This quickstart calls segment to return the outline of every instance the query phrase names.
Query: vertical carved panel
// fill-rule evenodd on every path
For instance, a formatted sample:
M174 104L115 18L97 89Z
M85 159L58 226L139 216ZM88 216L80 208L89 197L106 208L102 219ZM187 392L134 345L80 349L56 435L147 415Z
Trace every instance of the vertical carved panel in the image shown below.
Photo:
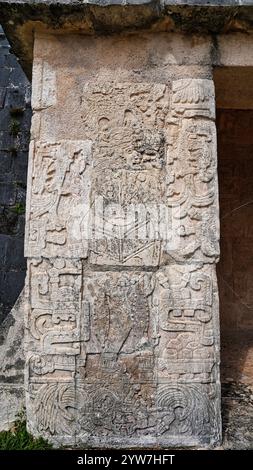
M218 297L215 267L211 265L186 264L172 265L161 270L157 275L157 283L153 301L159 320L159 344L157 352L157 374L158 380L157 399L160 407L162 402L164 406L160 411L163 417L167 409L168 417L162 419L161 433L166 436L185 435L198 436L204 440L207 435L214 443L220 436L219 399L219 349L218 326Z
M220 434L218 298L215 269L219 248L216 160L216 133L214 119L214 90L212 81L199 79L176 80L171 86L156 83L104 82L95 79L86 85L80 101L86 140L47 142L36 141L30 155L30 200L27 218L26 252L30 258L28 284L31 305L27 315L26 355L27 359L28 420L31 431L50 438L53 442L113 446L148 445L195 445L218 442Z
M96 220L96 237L91 243L91 253L90 260L92 264L101 265L130 266L155 266L159 264L161 249L161 242L156 232L156 222L153 213L160 217L160 205L164 202L165 184L165 120L168 109L168 87L162 84L136 83L120 83L110 82L106 85L98 82L94 85L90 85L86 90L83 103L84 113L84 120L89 133L91 128L90 115L92 115L93 134L95 130L94 153L94 170L92 176L92 203Z
M60 141L55 143L36 142L31 144L30 159L29 204L26 231L26 256L32 257L41 256L51 257L56 256L85 258L87 256L88 242L87 230L89 213L89 202L91 167L91 141Z
M218 260L219 252L219 227L218 204L217 168L216 127L213 121L215 116L214 85L211 80L190 79L173 81L170 121L170 133L168 145L167 172L167 203L169 207L175 208L173 215L179 222L178 230L180 238L180 245L178 250L174 251L166 250L168 259L180 262L190 259L196 261L212 262Z
M76 358L81 353L81 325L82 303L81 291L82 281L82 266L80 261L61 258L55 258L50 260L34 260L29 263L28 275L30 298L30 308L27 313L26 322L26 348L28 391L27 408L32 426L32 430L52 434L75 434L76 395L75 388Z

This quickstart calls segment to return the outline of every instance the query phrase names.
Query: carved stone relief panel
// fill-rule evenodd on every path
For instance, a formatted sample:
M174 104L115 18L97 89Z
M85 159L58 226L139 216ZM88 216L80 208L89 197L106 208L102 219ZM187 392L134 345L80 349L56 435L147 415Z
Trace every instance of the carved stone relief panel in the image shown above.
M217 314L217 294L215 276L212 266L181 265L164 268L157 273L139 272L106 272L82 271L79 262L70 263L60 266L58 261L31 263L31 311L28 317L27 366L29 377L29 412L35 431L52 436L55 441L64 442L65 436L74 436L81 442L95 443L102 438L108 445L122 439L130 444L132 439L145 439L149 442L171 443L218 442L220 429L219 406L218 343L216 334ZM61 315L62 310L70 314Z
M167 263L171 260L179 262L190 259L197 261L213 262L218 260L219 254L219 225L218 202L217 167L216 129L214 121L215 115L214 89L212 80L184 79L173 82L171 110L169 125L167 164L167 203L169 207L174 208L173 215L178 221L177 229L180 239L179 248L173 251L165 248Z
M110 80L106 82L98 79L91 82L87 82L84 86L81 105L83 110L82 117L86 128L86 132L90 133L90 137L96 137L99 131L108 126L111 129L119 127L138 128L141 126L152 129L159 128L164 128L166 115L169 109L169 90L166 84L158 83L143 83L123 82L121 83Z
M56 76L56 72L49 63L44 60L40 59L35 59L33 66L33 76L32 99L32 107L34 111L38 110L42 110L57 105L57 97Z
M157 320L151 313L152 303L152 294L155 284L154 274L142 272L110 272L104 273L84 272L83 298L89 317L84 326L86 340L83 344L83 351L77 365L77 373L78 386L87 397L86 405L79 423L81 436L86 439L93 435L108 438L120 438L138 436L146 433L155 426L155 419L152 410L155 388L155 362L154 351L157 340L156 330Z
M171 265L159 271L157 275L157 288L155 301L159 312L159 336L160 334L158 369L159 381L169 381L174 380L182 382L210 383L217 379L217 353L218 349L217 338L218 310L217 290L215 270L213 266L209 265L183 264L185 265Z
M55 258L49 261L45 259L34 260L30 262L28 267L29 285L30 308L27 315L27 350L30 352L36 352L42 354L52 354L75 355L80 354L80 339L81 292L82 278L82 266L80 261L60 258Z
M91 141L60 141L55 143L37 142L31 142L30 159L30 168L26 232L26 256L33 257L42 256L49 257L56 256L85 258L87 256L88 242L87 232L89 212L89 198L91 182Z
M220 394L219 386L215 385L207 386L206 384L176 383L168 383L165 385L159 385L157 389L157 399L156 403L157 415L157 444L164 445L166 442L172 445L194 445L194 443L214 445L220 441L221 433L220 410L219 396Z
M92 205L95 211L97 233L91 245L91 253L90 260L92 264L105 265L140 266L146 265L155 266L159 264L161 249L161 241L158 237L151 212L159 215L160 204L164 203L165 189L165 156L166 152L165 127L165 119L168 111L169 101L169 94L168 89L164 84L132 83L118 83L110 82L106 85L98 83L86 87L83 104L83 118L92 137L95 132L94 149L94 169L92 175Z
M178 80L170 84L100 82L96 79L85 85L80 105L87 140L47 142L36 142L31 145L29 188L30 199L27 216L26 253L29 257L28 292L30 305L26 320L27 402L29 427L36 435L41 434L56 443L122 446L143 445L190 445L218 442L220 437L218 296L214 263L218 260L219 248L216 160L216 133L214 121L214 88L211 80Z
M220 409L219 364L218 307L218 297L215 267L211 265L183 264L166 266L157 273L155 291L153 295L153 303L159 323L158 333L159 337L159 344L156 351L157 357L157 400L156 405L158 409L158 436L197 436L203 440L207 435L212 442L219 440L221 429L219 413Z
M155 383L154 379L155 371L154 349L157 343L156 330L157 320L151 314L152 303L151 299L155 283L154 275L150 273L104 273L84 272L82 278L80 262L67 261L63 267L57 259L53 261L32 262L30 266L30 275L31 309L28 314L27 323L27 345L28 403L30 420L33 431L52 436L56 439L65 440L64 434L68 436L78 435L80 439L86 440L91 437L125 437L144 434L149 429L155 432L155 417L152 408L154 401Z

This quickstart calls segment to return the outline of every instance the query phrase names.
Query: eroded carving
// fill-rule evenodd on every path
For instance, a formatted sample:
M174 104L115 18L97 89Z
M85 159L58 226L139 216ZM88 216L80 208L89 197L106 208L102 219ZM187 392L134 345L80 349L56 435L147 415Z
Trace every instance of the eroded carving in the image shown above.
M218 196L216 166L217 168L216 157L217 153L216 144L216 133L215 124L211 121L214 117L214 106L213 83L208 80L180 80L173 82L172 107L167 162L167 203L170 207L174 207L173 217L179 221L177 230L180 237L180 246L174 251L165 248L169 259L181 262L189 258L198 261L204 261L208 262L217 261L219 254Z
M156 294L153 301L158 311L160 340L158 358L158 370L159 380L167 382L171 380L182 382L189 382L210 383L217 380L218 367L217 362L217 351L215 346L217 318L216 302L217 296L216 278L213 266L205 265L201 266L189 265L173 265L166 268L157 274L158 281Z
M91 141L61 141L56 143L44 143L40 142L31 144L30 160L31 174L30 188L26 242L26 255L34 257L41 256L86 257L88 246L87 228L89 215L89 204L91 165Z
M159 387L157 395L158 421L158 436L179 435L191 436L191 435L203 437L211 434L214 440L219 434L219 428L216 421L215 401L214 403L212 393L208 394L203 386L188 384L168 384L165 386Z
M51 261L44 260L31 262L29 267L30 285L30 310L28 315L27 324L29 331L29 350L37 351L43 354L64 354L75 355L80 352L80 329L82 270L81 263L77 261L72 261L57 258Z
M219 251L216 160L216 134L214 121L214 93L212 81L198 79L176 80L171 87L163 84L102 82L95 79L85 85L81 103L82 117L87 141L58 141L54 143L36 142L31 154L30 203L28 212L27 253L30 258L28 280L30 305L26 320L27 403L32 430L63 444L64 439L94 445L139 445L145 441L149 445L185 444L190 445L218 441L220 432L219 401L218 311L215 267ZM176 238L180 241L171 249L170 240ZM161 223L165 219L166 230L161 233ZM166 210L172 211L167 219Z

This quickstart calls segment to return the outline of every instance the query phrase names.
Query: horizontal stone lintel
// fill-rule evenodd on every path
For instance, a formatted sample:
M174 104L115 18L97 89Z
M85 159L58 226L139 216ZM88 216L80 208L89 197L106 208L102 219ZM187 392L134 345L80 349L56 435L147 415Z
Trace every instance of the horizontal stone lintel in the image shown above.
M1 16L1 22L14 52L19 58L22 66L29 78L31 77L34 29L54 33L59 32L93 34L111 34L125 31L132 32L142 30L179 32L199 34L217 34L231 31L250 32L253 26L253 0L212 0L208 1L158 0L58 0L0 0Z

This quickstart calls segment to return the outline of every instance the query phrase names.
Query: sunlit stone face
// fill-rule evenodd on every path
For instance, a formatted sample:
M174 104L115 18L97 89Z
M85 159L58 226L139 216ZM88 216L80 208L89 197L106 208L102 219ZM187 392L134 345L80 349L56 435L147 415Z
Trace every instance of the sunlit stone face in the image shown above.
M26 254L28 258L27 295L29 306L26 319L27 399L28 424L31 431L56 443L100 445L111 447L144 445L151 446L215 444L220 439L218 298L215 267L219 254L214 86L203 60L209 50L209 41L199 40L198 53L184 64L182 45L187 49L187 42L182 36L144 35L92 39L88 37L37 35L34 52L33 110L26 233Z

